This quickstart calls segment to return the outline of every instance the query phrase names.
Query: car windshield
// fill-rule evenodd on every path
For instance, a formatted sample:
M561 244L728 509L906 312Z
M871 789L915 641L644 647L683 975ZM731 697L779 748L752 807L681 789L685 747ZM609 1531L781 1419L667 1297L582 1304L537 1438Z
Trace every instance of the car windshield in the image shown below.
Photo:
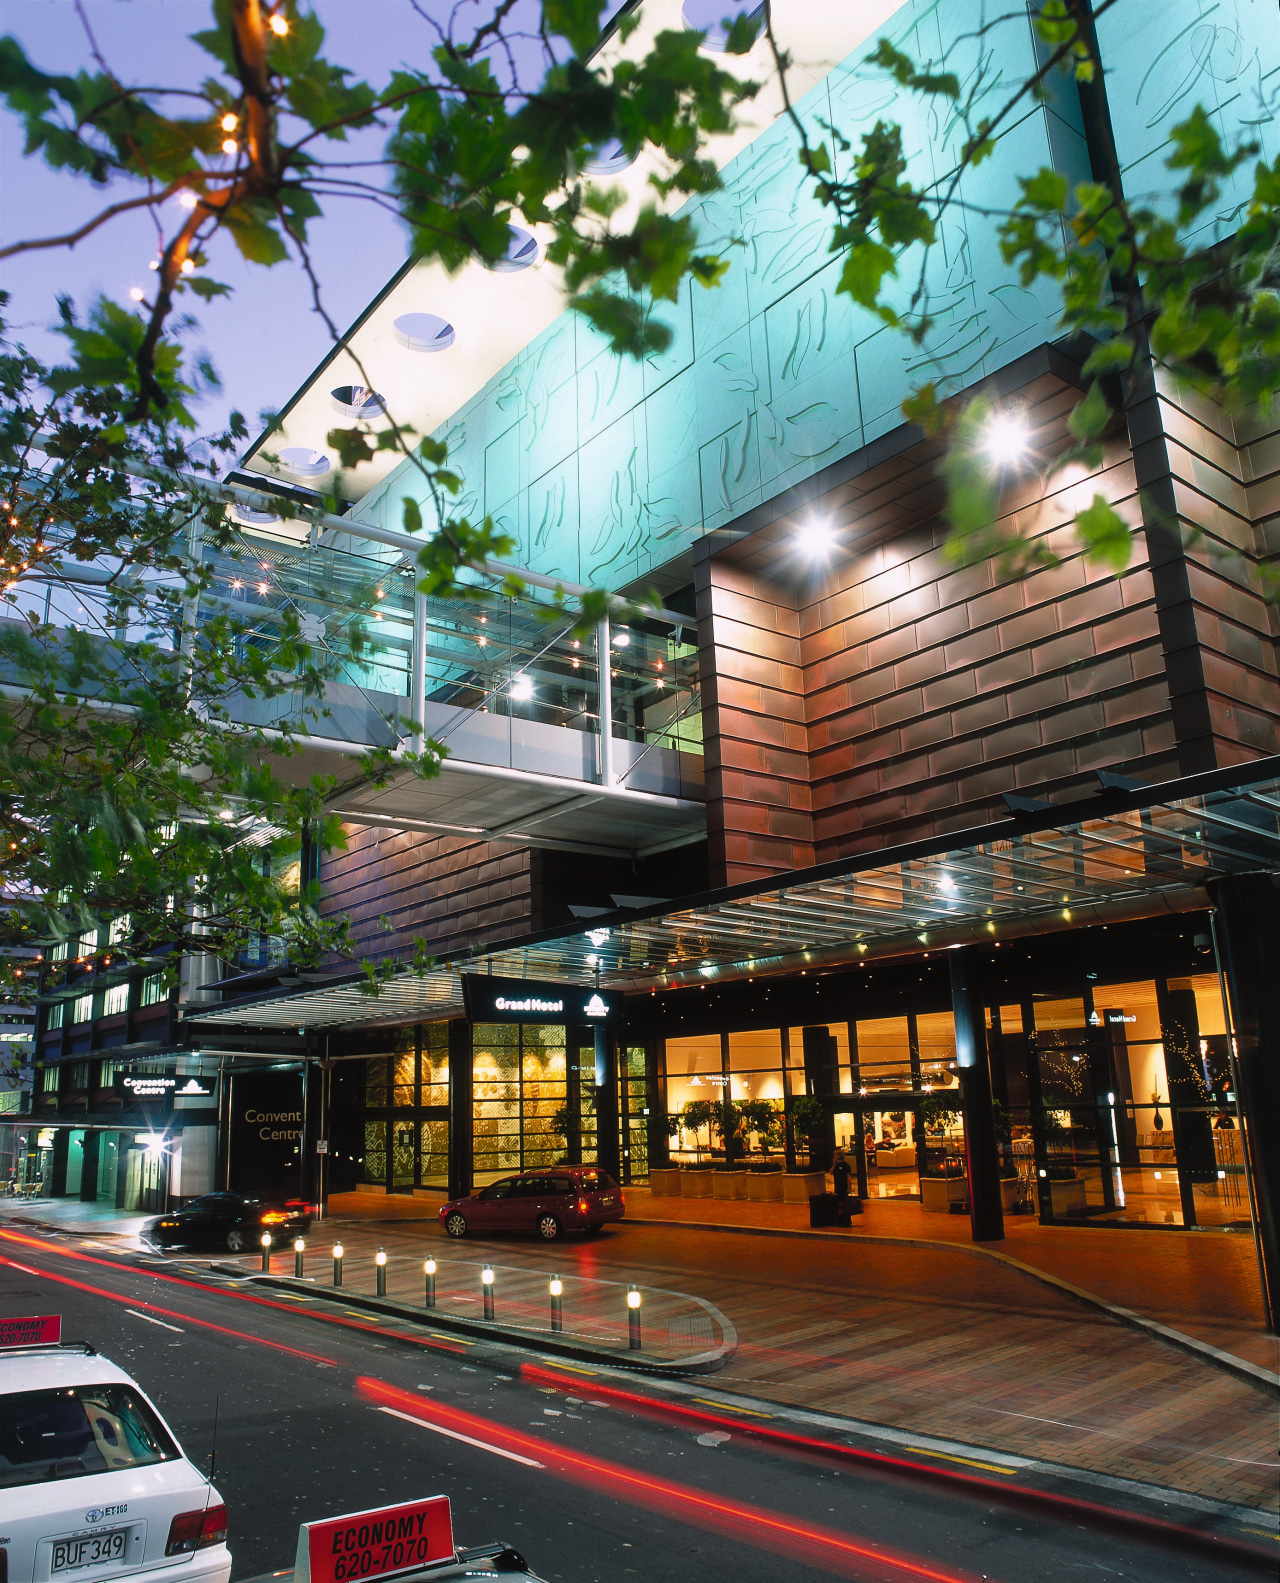
M177 1458L182 1454L137 1391L126 1385L99 1385L19 1393L0 1397L0 1488L133 1468Z

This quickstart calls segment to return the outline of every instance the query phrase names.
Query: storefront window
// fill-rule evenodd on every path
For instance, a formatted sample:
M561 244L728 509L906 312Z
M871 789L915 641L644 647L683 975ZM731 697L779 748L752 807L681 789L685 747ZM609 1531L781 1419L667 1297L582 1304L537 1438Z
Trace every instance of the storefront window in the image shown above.
M365 1080L364 1103L370 1109L385 1108L388 1102L387 1064L385 1055L370 1058L365 1064Z
M402 1051L392 1056L392 1104L397 1108L413 1108L417 1101L417 1081L416 1074L417 1060L415 1052L412 1048L407 1051Z
M387 1162L386 1145L387 1123L383 1120L376 1121L366 1121L364 1129L364 1179L373 1183L385 1183Z
M476 1025L473 1029L474 1170L477 1182L517 1169L554 1164L563 1155L567 1139L555 1124L567 1098L567 1073L564 1026Z
M421 1076L421 1103L424 1108L448 1106L449 1099L448 1022L424 1025L422 1033Z
M910 1043L907 1016L877 1019L859 1019L856 1024L857 1052L860 1086L870 1091L879 1089L908 1090L912 1087L912 1068Z

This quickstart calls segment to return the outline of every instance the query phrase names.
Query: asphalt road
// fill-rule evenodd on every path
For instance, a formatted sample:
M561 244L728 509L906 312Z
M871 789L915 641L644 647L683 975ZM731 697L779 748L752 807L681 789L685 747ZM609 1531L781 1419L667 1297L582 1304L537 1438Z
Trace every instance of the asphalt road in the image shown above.
M459 1544L507 1540L548 1580L733 1578L736 1583L778 1583L828 1577L903 1583L907 1580L1075 1580L1085 1575L1174 1583L1274 1576L1274 1539L1238 1534L1262 1559L1208 1553L1179 1535L1140 1537L1097 1521L1083 1507L1046 1516L1035 1500L980 1496L950 1488L945 1469L922 1474L840 1458L839 1449L779 1444L696 1402L674 1404L644 1384L617 1374L576 1372L543 1359L424 1333L400 1339L397 1322L214 1281L202 1265L117 1255L80 1239L0 1231L0 1316L59 1311L66 1339L86 1339L133 1374L162 1409L193 1461L207 1466L217 1421L215 1479L229 1509L235 1581L291 1566L299 1522L439 1493L449 1495Z

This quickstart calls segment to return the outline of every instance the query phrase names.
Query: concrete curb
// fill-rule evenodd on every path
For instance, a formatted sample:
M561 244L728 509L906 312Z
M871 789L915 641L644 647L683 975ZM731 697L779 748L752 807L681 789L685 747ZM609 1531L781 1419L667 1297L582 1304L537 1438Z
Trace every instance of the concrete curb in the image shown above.
M422 1327L506 1344L584 1362L662 1377L679 1377L710 1374L722 1369L738 1349L737 1329L714 1305L691 1294L680 1294L706 1311L720 1329L724 1339L719 1347L676 1363L647 1359L636 1352L589 1347L540 1332L461 1318L435 1310L425 1310L389 1299L369 1297L346 1288L331 1288L282 1276L265 1275L226 1264L211 1264L210 1268L223 1274L232 1274L251 1284L305 1293L309 1296L393 1317Z
M860 1243L942 1250L983 1259L1008 1267L1090 1308L1227 1373L1273 1397L1280 1398L1280 1375L1210 1344L1120 1306L1002 1252L978 1245L917 1238L885 1237L863 1233L855 1238L836 1232L725 1225L628 1217L628 1224L709 1232L821 1240L855 1247Z

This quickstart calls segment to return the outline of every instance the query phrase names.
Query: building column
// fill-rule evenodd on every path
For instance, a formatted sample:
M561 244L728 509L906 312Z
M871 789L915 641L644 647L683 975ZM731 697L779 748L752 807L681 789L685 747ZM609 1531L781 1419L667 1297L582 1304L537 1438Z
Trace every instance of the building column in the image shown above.
M471 1024L464 1019L454 1019L448 1025L449 1091L449 1175L448 1192L450 1200L469 1196L473 1186L473 1057Z
M618 1101L619 1085L616 1043L612 1030L598 1023L595 1027L595 1057L597 1161L599 1167L620 1182L619 1106Z
M1275 975L1280 958L1280 896L1275 875L1258 873L1224 877L1210 882L1207 887L1216 909L1216 930L1227 987L1236 1046L1239 1103L1249 1155L1264 1305L1272 1331L1280 1320L1280 996Z
M1004 1235L998 1152L992 1109L992 1094L986 1034L981 1003L974 989L972 975L975 964L970 950L949 951L952 1003L961 1091L973 1241L1001 1240Z

